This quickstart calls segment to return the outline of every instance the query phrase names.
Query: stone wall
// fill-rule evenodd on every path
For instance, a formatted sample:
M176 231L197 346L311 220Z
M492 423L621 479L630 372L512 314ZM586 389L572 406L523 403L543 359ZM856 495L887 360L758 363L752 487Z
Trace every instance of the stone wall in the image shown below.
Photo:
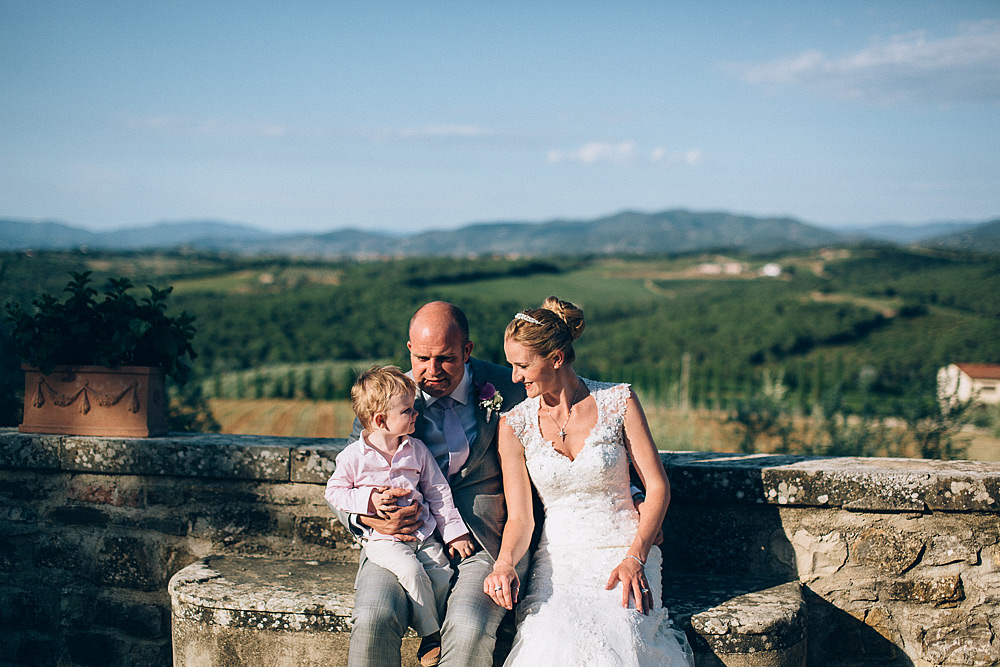
M0 665L169 665L171 660L168 579L197 558L211 554L285 556L351 562L357 552L322 500L323 486L343 441L218 435L181 435L140 440L21 435L11 428L0 433ZM719 575L744 580L801 581L808 606L808 648L811 665L984 665L1000 663L1000 464L876 459L843 459L680 453L664 455L675 496L665 524L665 579L697 585L700 576Z
M209 554L276 555L356 561L356 552L321 497L340 441L260 437L184 435L139 440L20 435L13 428L0 431L0 664L162 666L171 665L169 577L196 559Z

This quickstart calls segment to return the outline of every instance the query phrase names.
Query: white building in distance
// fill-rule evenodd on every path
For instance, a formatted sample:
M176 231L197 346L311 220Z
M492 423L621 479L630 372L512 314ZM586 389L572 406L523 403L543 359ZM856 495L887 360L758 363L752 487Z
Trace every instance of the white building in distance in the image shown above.
M955 363L939 369L937 377L939 397L952 403L974 399L977 403L990 404L1000 404L1000 364L968 363Z

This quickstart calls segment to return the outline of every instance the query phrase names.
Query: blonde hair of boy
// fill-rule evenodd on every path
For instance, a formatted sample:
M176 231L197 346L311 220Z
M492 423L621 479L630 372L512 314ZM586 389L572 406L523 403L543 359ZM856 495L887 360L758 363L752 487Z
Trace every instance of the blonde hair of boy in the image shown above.
M370 430L375 414L388 412L393 399L398 396L406 394L416 394L417 387L414 381L408 377L396 366L381 366L375 365L362 373L351 388L352 407L364 430Z

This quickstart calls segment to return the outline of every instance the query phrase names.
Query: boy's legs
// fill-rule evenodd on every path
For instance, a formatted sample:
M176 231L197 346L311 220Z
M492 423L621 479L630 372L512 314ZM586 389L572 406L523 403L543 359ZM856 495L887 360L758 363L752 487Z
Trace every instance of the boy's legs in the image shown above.
M416 551L417 558L421 563L430 581L434 596L439 619L444 619L450 591L453 572L444 546L436 539L432 538L424 541Z
M440 624L435 593L432 587L430 578L416 552L422 547L420 542L403 542L387 540L372 540L367 543L365 548L368 559L396 575L400 584L406 591L412 602L412 625L416 633L421 637L440 631Z

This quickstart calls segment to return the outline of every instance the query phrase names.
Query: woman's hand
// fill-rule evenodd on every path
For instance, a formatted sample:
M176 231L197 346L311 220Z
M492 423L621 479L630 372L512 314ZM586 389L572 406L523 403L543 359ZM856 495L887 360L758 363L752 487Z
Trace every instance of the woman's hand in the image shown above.
M619 565L613 570L606 586L607 591L613 589L619 581L622 585L622 604L624 608L628 608L631 599L635 600L635 608L647 616L653 605L653 599L645 573L643 561L634 556L630 555L625 557Z
M493 571L484 581L484 592L503 608L510 610L518 599L519 579L513 567L504 563L497 562L494 566Z

